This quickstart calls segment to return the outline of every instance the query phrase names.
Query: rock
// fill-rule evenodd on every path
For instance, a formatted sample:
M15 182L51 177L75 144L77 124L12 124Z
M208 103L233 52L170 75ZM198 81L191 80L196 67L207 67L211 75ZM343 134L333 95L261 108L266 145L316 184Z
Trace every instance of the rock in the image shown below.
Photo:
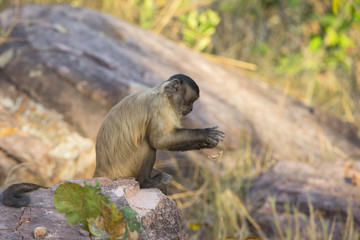
M311 223L312 216L317 227L316 232L318 240L323 238L323 225L320 221L327 222L328 226L327 232L330 236L331 225L334 224L333 239L341 239L344 235L347 218L353 218L354 229L360 229L360 188L349 183L344 175L344 171L348 167L347 164L333 163L324 163L317 165L313 165L296 162L280 162L259 176L250 186L248 197L253 211L252 215L263 231L272 239L280 237L275 223L277 218L283 232L288 228L295 229L295 224L297 220L301 236L305 236L309 230L307 228ZM270 206L272 201L275 201L275 208ZM277 217L273 216L276 208Z
M98 178L96 179L76 179L70 181L80 184L85 180L89 183L94 184L99 179L103 194L110 196L110 201L115 203L119 207L130 206L139 213L137 217L141 224L141 231L138 239L186 239L181 227L180 214L175 202L164 195L157 189L140 189L138 183L133 179L121 179L113 181L107 178ZM58 184L48 189L38 189L27 194L31 197L31 201L30 206L18 209L5 206L0 203L0 238L9 240L16 239L33 239L34 235L40 234L44 233L43 239L93 239L87 232L75 226L71 227L66 221L64 215L57 212L52 201L52 195ZM39 233L39 229L42 229L42 233Z
M5 81L0 80L0 183L0 187L6 180L6 185L17 182L31 182L49 186L64 180L73 178L81 174L91 178L95 165L94 140L80 136L68 123L64 122L59 114L47 108L42 104L35 101L22 92L17 90L14 86Z
M0 73L0 79L16 87L36 102L59 113L65 121L84 137L94 139L101 123L108 110L120 99L133 92L160 83L176 73L185 73L194 78L200 86L201 97L190 116L184 122L185 126L198 127L218 126L228 134L225 143L224 159L235 157L233 149L237 149L245 135L251 136L254 150L258 151L267 147L273 158L280 160L289 160L296 156L297 160L310 160L318 162L324 159L343 159L360 153L360 142L354 126L293 99L259 81L251 79L242 73L210 61L201 55L166 39L108 15L84 8L76 8L66 5L26 5L20 7L16 15L13 7L0 13L0 24L3 30L9 28L17 17L23 19L15 25L9 36L14 40L3 43L0 47L0 54L4 54L4 66ZM13 49L14 53L10 54L9 49Z
M37 238L41 237L45 235L47 231L47 228L45 227L36 227L34 230L34 237Z
M360 141L357 135L357 129L352 125L293 99L266 84L251 78L240 72L210 61L201 55L164 38L108 15L84 8L76 8L66 5L25 5L18 9L10 8L0 13L0 27L5 30L9 29L11 40L0 44L0 185L6 180L38 182L50 185L79 175L90 177L94 166L94 140L101 122L110 108L123 97L140 89L158 84L174 74L183 73L192 77L199 83L201 99L194 105L194 112L182 122L188 127L208 127L217 125L228 134L222 147L224 167L231 167L236 158L236 152L245 136L251 138L253 152L264 152L270 159L309 161L319 163L325 160L339 165L342 160L360 155ZM265 195L256 195L261 193L276 194L279 198L276 206L281 210L284 206L284 196L291 197L292 191L301 207L307 204L304 186L312 187L311 198L315 207L329 211L330 217L333 213L324 199L328 198L339 204L344 217L344 199L331 189L306 182L309 175L313 174L318 184L324 179L315 173L323 170L299 163L283 168L293 175L276 170L287 163L280 163L253 183L251 194L252 200L261 199L256 217L262 226L269 226L267 212L270 201ZM8 210L2 206L1 210L10 220L0 221L0 238L6 235L9 239L18 239L23 234L32 234L37 225L30 225L48 214L52 215L54 210L50 198L43 203L33 202L30 208ZM154 228L153 232L145 232L149 238L158 234L177 232L177 228L156 229L164 227L153 222L165 220L168 226L179 220L167 215L163 218L163 209L158 206L174 204L168 199L160 196L156 209L161 215L151 211L143 213L139 209L139 214L148 217L142 221L144 228ZM45 237L56 237L59 232L69 230L69 237L88 239L86 233L68 226L60 214L43 225L49 229ZM360 182L355 172L351 178L354 183ZM328 167L327 180L331 179L332 167ZM34 194L49 193L38 190L30 194L36 198ZM153 203L149 200L144 207L154 207ZM114 197L119 204L125 203L123 199ZM128 201L132 200L129 186ZM341 226L341 221L337 220L335 226ZM358 191L351 186L346 186L352 191ZM303 166L298 172L294 166ZM189 159L188 155L182 155L182 159ZM145 190L142 195L152 194ZM51 210L42 207L47 204ZM343 196L351 196L350 191ZM286 181L295 185L286 185ZM303 214L307 214L304 206ZM274 229L272 224L268 229ZM21 224L17 221L21 217Z

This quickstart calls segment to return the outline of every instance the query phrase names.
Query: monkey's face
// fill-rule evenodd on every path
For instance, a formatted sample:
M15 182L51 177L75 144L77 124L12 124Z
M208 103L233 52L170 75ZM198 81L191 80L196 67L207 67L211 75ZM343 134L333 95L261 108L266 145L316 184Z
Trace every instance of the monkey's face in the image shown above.
M191 112L193 108L193 104L199 97L199 89L196 83L192 79L187 76L181 74L175 75L168 80L164 84L164 91L171 102L173 103L178 114L182 116L185 116Z
M189 87L186 87L186 91L182 93L182 95L179 100L178 103L178 108L180 111L182 116L186 116L187 115L192 111L194 102L199 98L199 96L194 90Z

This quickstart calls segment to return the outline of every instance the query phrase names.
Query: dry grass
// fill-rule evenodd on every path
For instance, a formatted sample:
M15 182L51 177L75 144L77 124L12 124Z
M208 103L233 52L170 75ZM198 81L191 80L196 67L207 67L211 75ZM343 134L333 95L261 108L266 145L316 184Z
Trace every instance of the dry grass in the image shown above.
M217 161L200 159L194 156L192 161L193 171L191 177L182 175L181 168L174 158L171 165L178 172L177 181L173 181L173 187L177 193L170 196L177 204L181 210L185 220L184 224L191 239L244 239L255 233L263 239L267 239L266 235L251 215L254 206L244 201L249 185L249 181L272 165L271 154L271 149L264 148L261 154L255 155L249 138L243 137L243 146L239 146L236 159L232 159L233 164L230 168L221 159ZM281 88L286 92L310 104L316 103L324 109L335 113L347 120L356 123L356 101L352 98L353 94L335 76L328 73L321 73L309 80L306 75L295 80L291 78L275 79L262 79ZM281 240L314 239L335 240L333 236L335 225L326 221L317 215L310 201L308 203L310 211L308 218L296 209L289 206L287 212L288 227L284 229L277 213L274 199L271 205L274 215L277 239ZM140 22L141 13L137 5L138 1L134 0L113 1L109 0L98 1L88 0L22 0L4 1L0 0L0 9L6 8L9 4L40 3L68 3L75 6L87 6L122 18L132 22ZM155 33L162 33L174 39L178 36L178 23L173 23L171 32L166 27L170 24L174 17L193 9L207 5L213 1L208 0L198 1L182 1L178 0L170 1L156 0L152 21L149 26ZM259 72L270 77L273 70L266 59L259 65L230 60L226 58L215 58L225 64L235 65L252 70L261 69ZM348 216L345 226L343 239L359 239L359 233L354 228L354 221L349 207ZM306 232L302 232L300 225L305 219L307 223ZM257 7L255 2L244 3L245 7ZM0 41L5 41L9 32L4 32ZM318 228L322 230L322 239L317 236ZM274 44L281 41L273 38ZM241 46L235 46L232 48L240 48L247 50ZM250 37L245 38L251 42ZM228 39L231 36L223 36Z
M194 157L192 161L194 166L194 174L190 173L194 178L185 178L172 184L180 192L170 196L177 204L182 212L183 217L186 230L191 239L244 239L250 236L256 236L264 240L269 239L251 214L256 207L245 199L249 186L250 180L258 176L260 172L266 170L271 163L270 159L265 162L260 158L251 153L248 144L239 150L236 167L227 168L222 164L222 160L217 161L201 160ZM278 213L276 206L276 198L270 199L270 206L273 213L272 221L275 231L275 239L280 240L301 240L305 239L314 240L335 240L339 238L334 237L335 225L335 219L330 221L322 216L322 213L315 210L310 200L308 200L308 205L309 213L306 214L298 210L297 207L289 204L285 206L285 212ZM359 231L354 228L354 220L349 206L346 220L343 231L343 240L350 239L354 240L359 239Z

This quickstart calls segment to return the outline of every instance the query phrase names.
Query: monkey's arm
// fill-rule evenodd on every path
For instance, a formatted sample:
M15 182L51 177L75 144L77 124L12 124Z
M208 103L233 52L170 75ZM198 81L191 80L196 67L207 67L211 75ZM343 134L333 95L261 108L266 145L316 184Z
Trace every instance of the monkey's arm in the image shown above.
M155 149L175 151L180 151L195 150L205 148L212 148L216 146L218 142L224 140L225 136L224 132L217 130L217 126L212 128L200 129L175 129L172 132L153 138L150 135L150 143Z
M36 184L28 183L20 183L18 184L14 184L8 187L3 193L3 198L2 200L4 205L19 208L28 205L30 202L30 198L26 195L22 193L24 193L32 191L42 187L42 186Z

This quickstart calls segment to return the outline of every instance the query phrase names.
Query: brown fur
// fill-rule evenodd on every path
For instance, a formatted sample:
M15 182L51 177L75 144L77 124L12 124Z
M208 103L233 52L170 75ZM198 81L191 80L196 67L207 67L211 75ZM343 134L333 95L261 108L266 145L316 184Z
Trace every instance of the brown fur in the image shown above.
M162 131L170 132L175 126L179 126L179 117L174 114L174 110L170 112L161 110L172 108L169 102L161 91L161 86L159 86L148 90L144 90L138 93L129 96L125 98L113 107L106 117L98 133L96 144L96 154L97 164L94 177L102 176L106 176L112 179L130 177L137 177L143 160L147 157L151 148L146 134L150 132L155 135L160 135ZM150 106L157 106L156 111ZM111 164L111 168L107 167ZM157 126L162 126L161 129Z
M113 107L105 118L97 136L96 147L96 166L94 177L106 176L112 179L120 178L133 177L140 181L141 187L150 187L159 185L165 181L169 181L169 175L160 172L156 170L157 178L151 176L152 169L155 162L156 149L164 150L181 151L204 148L214 147L224 137L224 133L213 128L203 129L180 129L180 118L192 111L192 103L199 98L199 90L195 82L190 78L184 75L179 74L172 77L167 81L153 88L145 90L129 96L122 100Z

